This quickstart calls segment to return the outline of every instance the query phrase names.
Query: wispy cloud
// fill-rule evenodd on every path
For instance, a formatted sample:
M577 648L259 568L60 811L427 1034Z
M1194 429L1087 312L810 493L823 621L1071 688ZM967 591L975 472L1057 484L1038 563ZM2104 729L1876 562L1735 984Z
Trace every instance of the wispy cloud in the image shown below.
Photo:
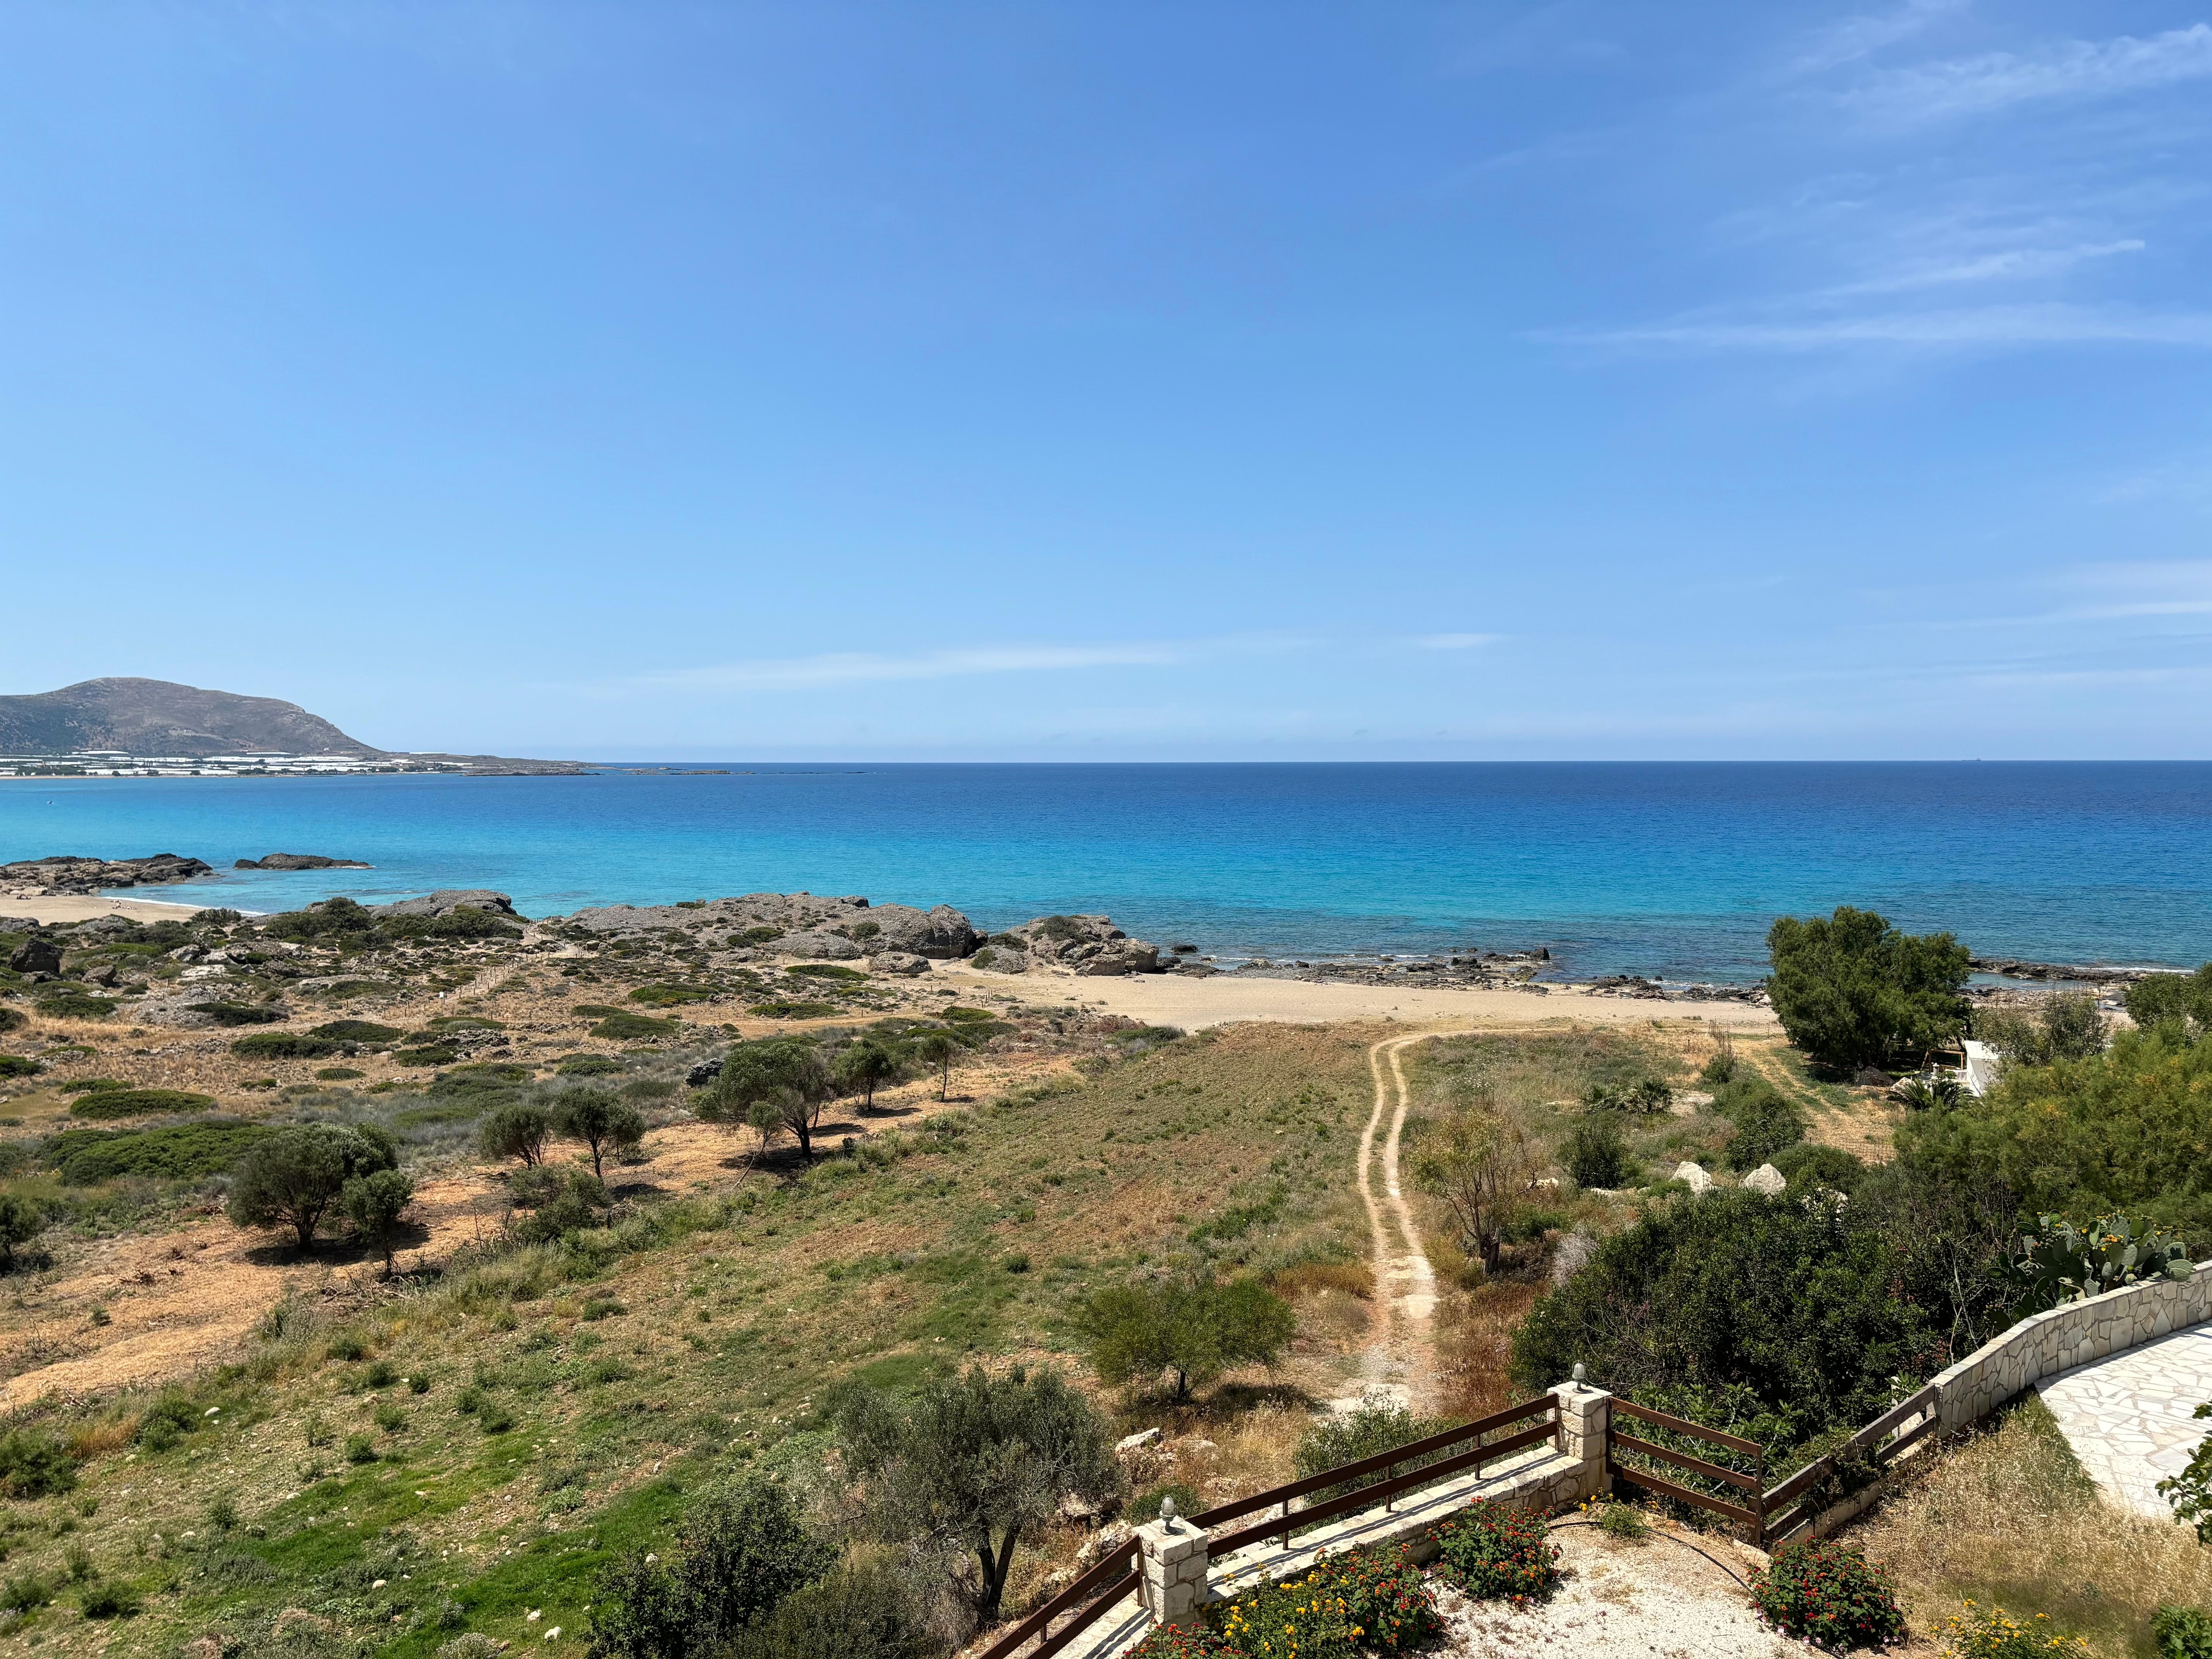
M1920 122L1986 113L2030 102L2096 98L2212 76L2212 25L2200 22L2143 39L2124 36L2103 42L2064 41L2033 52L1999 52L1911 65L1881 72L1843 95L1845 104L1886 122Z
M1504 636L1490 633L1443 633L1416 637L1415 643L1425 650L1464 650L1487 646L1498 641Z
M2035 279L2057 275L2082 263L2143 251L2147 244L2138 238L2062 248L2015 248L1962 259L1923 264L1826 290L1833 297L1898 292L1978 282Z
M1531 337L1552 343L1608 347L1650 347L1739 351L1811 352L1870 345L1929 349L1968 349L1981 347L2136 343L2212 348L2212 313L2148 313L2123 308L2046 305L1959 308L1784 321L1692 319L1609 330L1544 331Z
M702 688L786 690L1009 673L1065 672L1109 667L1162 666L1189 660L1199 648L1188 643L1123 642L1091 645L1016 644L911 653L834 653L787 659L760 659L643 676L635 684Z
M1848 17L1820 32L1790 66L1797 73L1818 73L1855 61L1921 33L1939 19L1965 9L1969 0L1908 0L1905 5L1883 13L1858 15Z

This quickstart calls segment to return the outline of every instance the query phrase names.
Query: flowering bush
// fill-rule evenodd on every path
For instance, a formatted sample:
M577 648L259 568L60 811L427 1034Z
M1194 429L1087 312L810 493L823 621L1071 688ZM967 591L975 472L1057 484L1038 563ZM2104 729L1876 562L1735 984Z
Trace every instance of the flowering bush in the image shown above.
M1260 1584L1215 1610L1212 1628L1193 1632L1170 1627L1153 1630L1133 1652L1130 1659L1351 1659L1361 1651L1394 1656L1441 1628L1431 1593L1419 1569L1402 1547L1361 1552L1340 1559L1320 1558L1310 1569L1281 1583Z
M1436 1534L1442 1551L1440 1566L1443 1575L1473 1598L1486 1600L1504 1599L1517 1604L1548 1599L1557 1586L1559 1547L1549 1543L1544 1520L1486 1499L1474 1504Z
M1789 1547L1778 1553L1768 1568L1753 1570L1751 1595L1765 1620L1778 1630L1832 1653L1893 1644L1905 1639L1906 1621L1895 1597L1888 1569L1867 1560L1859 1549L1823 1540ZM1996 1659L1978 1653L1971 1659Z
M2024 1623L1999 1607L1983 1608L1970 1600L1964 1602L1960 1613L1946 1621L1944 1659L2088 1659L2090 1647L2082 1638L2062 1632L2051 1626L2046 1615L2038 1614Z

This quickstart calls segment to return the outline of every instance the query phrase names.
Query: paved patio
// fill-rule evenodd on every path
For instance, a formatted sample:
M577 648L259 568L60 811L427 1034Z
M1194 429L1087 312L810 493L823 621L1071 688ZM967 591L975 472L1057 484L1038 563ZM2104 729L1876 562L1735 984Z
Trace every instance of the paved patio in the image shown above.
M2181 1473L2197 1447L2212 1430L2212 1420L2192 1416L2198 1404L2212 1400L2212 1323L2180 1331L2044 1379L2034 1386L2056 1418L2084 1468L2107 1500L2128 1510L2150 1517L2172 1518L2171 1506L2155 1490L2158 1480Z

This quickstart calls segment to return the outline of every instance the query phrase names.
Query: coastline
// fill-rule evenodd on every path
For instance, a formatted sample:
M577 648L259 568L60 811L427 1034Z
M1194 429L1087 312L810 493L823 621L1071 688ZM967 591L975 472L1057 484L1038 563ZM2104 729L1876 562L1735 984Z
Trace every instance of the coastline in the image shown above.
M1016 993L1030 1001L1063 988L1066 1002L1144 1022L1193 1030L1244 1021L1320 1024L1362 1020L1399 1020L1413 1026L1458 1020L1498 1027L1555 1021L1613 1025L1646 1024L1662 1018L1698 1019L1741 1033L1780 1030L1771 1010L1741 1001L1622 998L1566 986L1533 990L1385 986L1227 974L1198 977L1165 973L1097 977L1038 971L1012 976L970 969L956 961L933 963L930 981L965 999Z
M142 921L185 921L207 906L96 895L49 895L40 896L0 896L0 915L27 918L48 925L80 922L102 916L115 915Z

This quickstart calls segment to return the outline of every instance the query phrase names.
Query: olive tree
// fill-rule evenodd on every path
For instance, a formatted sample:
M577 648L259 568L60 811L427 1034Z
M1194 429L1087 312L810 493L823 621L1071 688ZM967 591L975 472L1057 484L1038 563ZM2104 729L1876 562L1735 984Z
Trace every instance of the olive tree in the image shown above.
M555 1099L550 1118L555 1130L563 1136L583 1144L590 1152L594 1176L604 1179L603 1159L606 1152L639 1145L647 1128L639 1109L602 1091L580 1088L565 1091Z
M383 1256L386 1279L392 1274L394 1253L405 1214L414 1200L413 1181L395 1169L377 1170L346 1182L338 1196L338 1207L350 1226L355 1237Z
M1220 1285L1204 1278L1113 1285L1094 1294L1082 1310L1081 1325L1097 1375L1110 1384L1146 1384L1171 1374L1175 1401L1188 1401L1194 1387L1211 1382L1232 1366L1248 1364L1273 1364L1295 1332L1295 1315L1287 1303L1250 1279Z
M1096 1502L1120 1487L1109 1428L1096 1407L1053 1370L1015 1369L998 1377L976 1366L956 1378L939 1378L898 1395L848 1383L829 1402L850 1470L861 1480L868 1518L884 1536L904 1540L927 1540L957 1546L972 1557L979 1570L973 1601L983 1623L995 1622L1020 1537L1049 1520L1067 1496Z
M818 1123L822 1105L833 1093L833 1079L817 1044L800 1036L783 1036L737 1043L726 1054L720 1074L700 1105L699 1115L703 1120L731 1125L749 1124L761 1133L764 1147L776 1134L788 1131L798 1139L803 1156L811 1160L811 1136Z
M1502 1118L1485 1111L1462 1111L1422 1133L1413 1167L1416 1182L1441 1201L1456 1224L1462 1249L1488 1270L1496 1267L1503 1240L1503 1226L1508 1210L1528 1192L1535 1174L1535 1158L1523 1133Z
M843 1091L862 1094L864 1110L872 1110L874 1091L881 1085L896 1079L902 1068L902 1057L882 1042L865 1037L841 1051L832 1066L833 1079Z
M301 1252L310 1249L320 1222L337 1203L348 1182L380 1171L398 1169L398 1145L388 1133L374 1125L343 1126L321 1123L285 1127L246 1152L233 1176L228 1206L230 1219L240 1226L292 1229Z
M478 1149L488 1158L517 1158L526 1166L536 1166L543 1161L547 1142L555 1132L551 1116L544 1106L536 1102L517 1101L501 1106L486 1118L478 1130Z
M939 1099L943 1103L948 1097L950 1067L953 1059L960 1051L962 1045L951 1031L930 1029L919 1034L911 1043L909 1051L919 1060L937 1071L939 1080Z

